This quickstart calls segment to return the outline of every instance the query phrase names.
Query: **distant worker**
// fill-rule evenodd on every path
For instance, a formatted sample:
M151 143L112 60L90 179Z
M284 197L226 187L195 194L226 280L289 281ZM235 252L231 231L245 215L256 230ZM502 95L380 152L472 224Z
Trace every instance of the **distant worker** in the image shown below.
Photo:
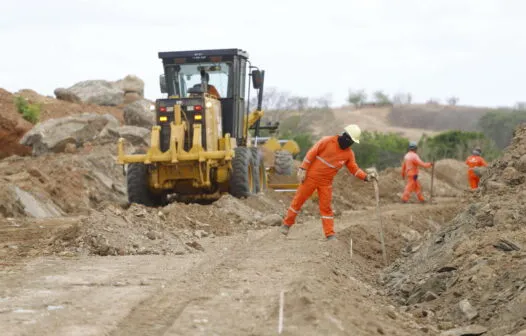
M416 142L409 142L408 153L404 157L404 161L402 167L402 177L407 180L406 186L402 196L402 202L406 204L409 200L411 193L416 193L417 197L420 202L424 203L425 201L424 197L421 191L421 186L419 180L418 182L419 167L428 168L432 167L432 163L422 161L419 156L416 152L418 148Z
M352 124L345 127L341 135L328 136L324 137L320 140L307 152L306 156L298 170L297 175L301 183L290 205L280 230L282 234L287 235L291 226L295 223L295 220L306 200L317 190L319 198L319 205L323 228L325 236L328 240L335 239L334 224L334 214L331 206L332 196L332 185L333 179L337 172L345 165L349 172L358 178L365 181L370 181L378 176L373 172L367 174L359 168L355 160L354 153L350 147L355 143L359 143L361 131L357 125Z
M468 179L470 186L472 190L477 189L479 184L480 178L474 171L474 168L479 167L486 167L487 165L486 161L482 158L481 153L482 155L481 149L477 147L473 150L472 155L467 158L465 162L468 167Z

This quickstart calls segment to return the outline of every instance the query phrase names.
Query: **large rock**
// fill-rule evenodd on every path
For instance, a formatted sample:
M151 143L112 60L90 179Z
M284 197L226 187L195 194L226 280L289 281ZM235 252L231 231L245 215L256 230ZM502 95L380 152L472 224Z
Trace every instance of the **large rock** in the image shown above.
M141 99L143 98L139 93L133 92L126 92L124 96L124 104L126 105Z
M130 93L137 93L142 99L144 96L144 81L138 77L134 75L127 75L126 77L122 79L115 82L115 87L123 91L125 94Z
M73 94L80 98L80 100L84 103L94 104L106 106L114 106L122 104L124 101L124 91L116 86L114 83L104 80L88 80L77 83L66 90L69 94Z
M147 128L151 128L155 123L155 113L150 110L151 103L148 100L142 99L129 104L124 108L124 120L126 125L130 125L142 127Z
M74 93L70 90L63 88L58 88L54 90L54 93L57 99L74 103L81 103L81 99Z
M120 122L113 116L109 114L104 115L84 113L84 114L55 119L50 119L37 125L27 133L24 136L20 141L21 144L32 147L33 155L40 155L50 152L63 152L68 144L74 144L79 148L83 143L95 140L105 128L117 128Z
M146 128L135 126L126 125L116 128L107 128L107 134L114 138L124 138L128 142L135 146L139 146L144 145L148 146L150 141L150 131Z
M478 325L469 325L471 326L466 326L448 330L441 333L440 336L476 336L481 335L487 332L488 329L486 327Z

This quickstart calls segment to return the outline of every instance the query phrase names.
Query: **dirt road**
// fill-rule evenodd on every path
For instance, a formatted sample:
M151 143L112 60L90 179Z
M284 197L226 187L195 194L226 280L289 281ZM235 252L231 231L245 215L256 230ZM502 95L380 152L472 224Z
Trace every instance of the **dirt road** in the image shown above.
M352 212L352 216L344 216L336 223L341 238L334 242L323 241L319 219L311 219L295 226L287 238L282 237L275 228L251 231L226 237L204 238L200 240L204 252L173 256L148 256L39 258L20 265L1 268L0 303L0 324L5 335L275 335L278 331L278 312L280 292L285 292L283 335L431 335L433 327L417 323L412 316L396 308L375 286L376 274L381 262L381 256L375 236L376 228L372 210ZM386 218L398 214L419 213L432 213L435 205L391 205L386 209ZM396 252L390 237L401 228L397 225L386 229L391 254ZM355 242L352 260L349 249L351 236ZM359 248L367 245L368 249Z

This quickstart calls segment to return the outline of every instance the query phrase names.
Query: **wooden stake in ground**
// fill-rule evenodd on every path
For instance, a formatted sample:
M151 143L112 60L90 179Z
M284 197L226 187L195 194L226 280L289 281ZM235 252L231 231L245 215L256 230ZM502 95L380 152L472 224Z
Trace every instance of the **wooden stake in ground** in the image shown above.
M378 185L378 181L374 178L373 183L373 184L375 192L376 204L376 210L378 221L380 237L382 252L384 263L386 266L387 264L387 257L384 239L382 222L380 210L379 189Z
M430 194L429 204L430 203L432 203L433 199L433 192L434 178L435 160L432 161L431 176Z
M279 313L278 330L278 334L281 334L283 329L283 319L284 301L284 291L282 290L280 294L280 300Z

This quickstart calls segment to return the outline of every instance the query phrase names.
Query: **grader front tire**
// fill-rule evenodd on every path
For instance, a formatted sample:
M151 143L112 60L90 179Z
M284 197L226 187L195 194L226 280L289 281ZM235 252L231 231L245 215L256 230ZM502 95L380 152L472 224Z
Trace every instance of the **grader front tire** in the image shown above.
M254 168L252 165L252 153L249 147L237 147L235 150L235 156L232 160L232 175L230 181L230 194L238 198L248 197L252 195L254 191Z

